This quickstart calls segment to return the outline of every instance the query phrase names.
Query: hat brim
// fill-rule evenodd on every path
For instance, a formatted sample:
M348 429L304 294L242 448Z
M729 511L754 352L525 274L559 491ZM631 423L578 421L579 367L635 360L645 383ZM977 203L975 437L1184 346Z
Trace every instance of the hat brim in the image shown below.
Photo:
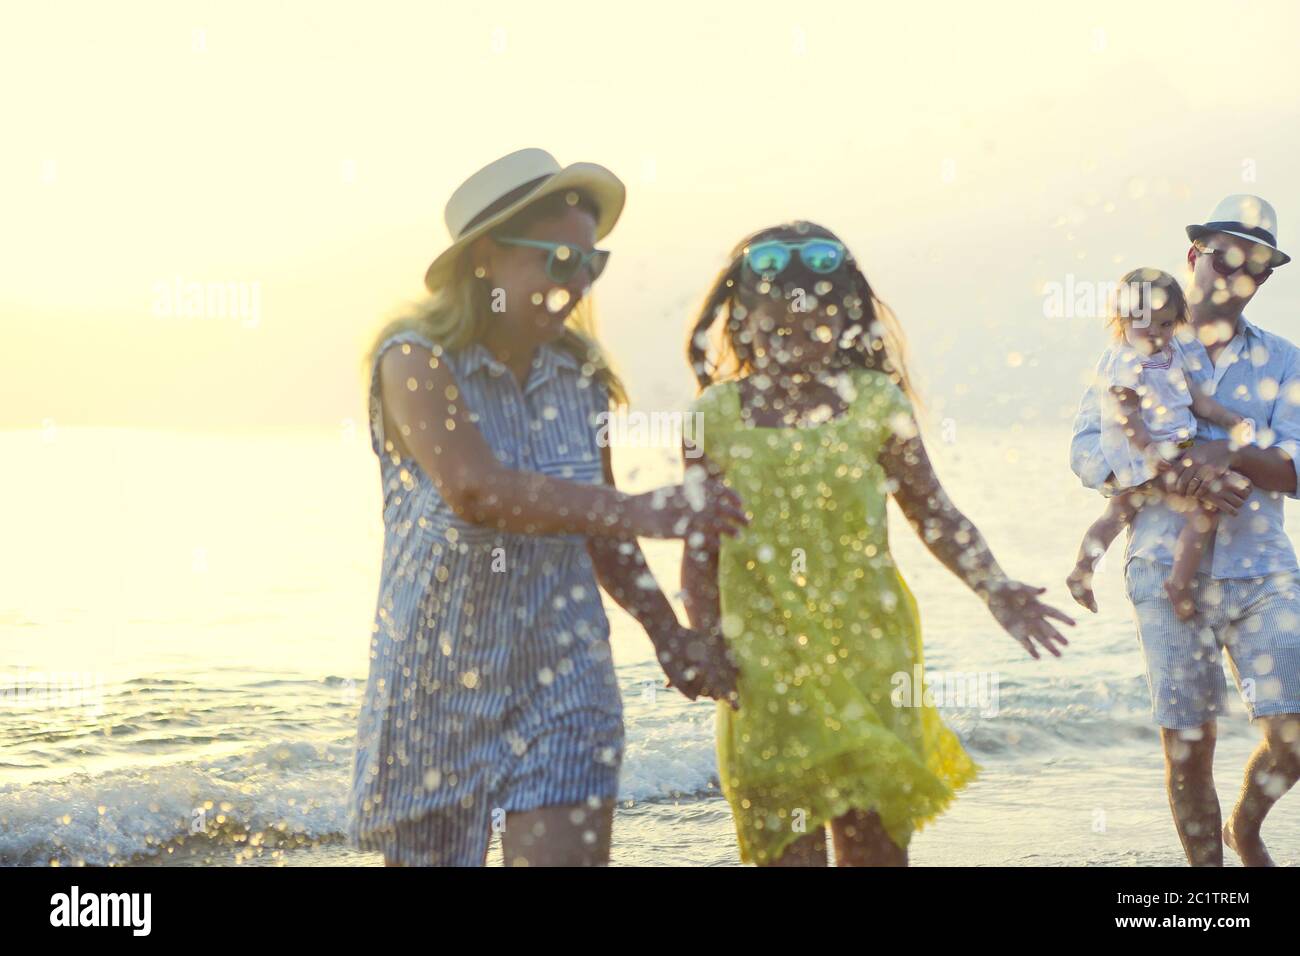
M1208 235L1217 234L1233 235L1269 249L1271 250L1270 266L1275 267L1283 265L1291 261L1291 257L1272 246L1259 241L1256 237L1244 233L1228 230L1210 228L1199 224L1195 224L1186 226L1186 232L1189 239L1193 241L1203 238Z
M569 190L577 190L589 196L597 206L596 239L601 240L611 231L619 218L625 204L626 188L614 173L603 166L587 163L576 163L562 169L523 197L472 228L459 237L432 262L426 271L425 284L430 291L436 291L453 269L462 251L472 242L501 224L529 205L556 193Z

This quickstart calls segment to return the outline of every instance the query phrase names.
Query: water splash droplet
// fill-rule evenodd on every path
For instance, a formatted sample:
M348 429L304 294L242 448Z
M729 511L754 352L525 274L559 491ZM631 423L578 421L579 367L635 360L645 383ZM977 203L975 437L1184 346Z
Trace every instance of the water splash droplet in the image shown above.
M553 314L557 314L565 309L569 304L572 298L570 293L567 289L560 287L551 289L546 295L545 302L547 310Z

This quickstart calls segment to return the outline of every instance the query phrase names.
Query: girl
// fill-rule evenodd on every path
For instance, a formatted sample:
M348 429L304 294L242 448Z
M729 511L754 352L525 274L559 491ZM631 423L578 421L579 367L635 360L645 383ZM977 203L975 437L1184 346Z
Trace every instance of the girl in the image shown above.
M1098 611L1091 584L1096 564L1121 530L1130 523L1151 488L1147 483L1169 467L1170 460L1192 445L1197 431L1197 416L1232 430L1244 420L1198 389L1190 389L1184 374L1181 353L1173 347L1173 337L1189 323L1189 312L1182 289L1171 275L1155 269L1135 269L1122 277L1109 323L1115 344L1107 350L1099 364L1102 395L1101 447L1113 469L1116 487L1124 490L1110 499L1104 512L1085 534L1067 584L1076 601L1093 612ZM1207 540L1217 526L1218 516L1210 507L1197 503L1181 530L1174 549L1174 565L1164 585L1179 619L1195 616L1194 581Z
M1047 619L1074 622L1037 599L1043 590L1007 579L976 529L950 502L930 465L913 414L897 325L841 242L820 225L798 222L759 231L738 245L709 294L689 341L688 356L702 389L695 408L704 415L702 467L740 492L752 512L750 527L730 541L704 530L688 538L683 567L688 616L696 629L724 634L739 667L738 710L718 710L718 761L722 788L733 809L742 860L777 865L826 865L825 826L831 826L838 865L905 865L912 831L939 813L977 769L932 706L913 707L892 693L923 666L917 609L889 554L885 497L891 493L933 554L984 600L997 621L1036 659L1035 641L1055 656L1066 641ZM709 329L720 323L720 342L710 343Z
M381 333L373 353L370 397L372 445L380 460L385 531L382 577L370 653L370 673L359 717L349 836L358 847L383 852L386 864L482 865L492 830L501 831L506 864L600 864L608 859L611 815L622 751L621 703L607 642L608 628L596 582L644 625L672 682L689 696L724 697L735 682L722 647L683 628L648 572L635 538L732 533L745 521L735 494L708 487L693 508L680 488L631 497L614 489L608 450L596 441L599 419L622 389L589 331L585 296L609 255L593 246L612 229L623 205L624 185L603 167L580 163L563 169L542 150L522 150L483 168L453 194L445 216L455 242L428 269L429 305Z

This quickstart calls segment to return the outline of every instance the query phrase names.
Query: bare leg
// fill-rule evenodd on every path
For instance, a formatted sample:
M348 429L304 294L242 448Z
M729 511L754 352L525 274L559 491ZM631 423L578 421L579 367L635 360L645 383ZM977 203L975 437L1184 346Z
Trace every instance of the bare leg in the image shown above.
M604 866L608 864L612 829L613 802L606 802L594 809L587 805L548 807L508 815L501 838L505 866L558 867Z
M1244 866L1274 866L1259 833L1264 820L1274 804L1300 780L1300 714L1260 717L1265 739L1248 759L1242 791L1223 831L1224 842L1239 855Z
M765 865L771 867L828 867L827 842L824 828L819 827L814 832L807 834L788 846L779 858Z
M1185 521L1174 548L1174 564L1170 575L1165 584L1165 589L1173 605L1175 615L1181 620L1189 620L1195 616L1197 610L1194 599L1194 583L1207 543L1218 526L1219 514L1202 506L1191 513Z
M408 865L397 860L384 857L384 867L404 867ZM486 865L487 844L485 840L484 849L484 856L480 865ZM433 859L429 859L425 865L438 865Z
M1078 553L1075 567L1067 578L1067 586L1076 602L1095 613L1097 609L1092 583L1096 563L1106 551L1123 528L1130 524L1140 505L1138 492L1130 491L1109 499L1104 512L1090 527L1085 534Z
M1216 723L1211 719L1199 728L1192 730L1175 730L1160 728L1166 761L1166 783L1169 800L1176 827L1190 866L1222 866L1221 812L1213 782L1213 761L1216 739Z
M886 832L876 811L852 811L833 821L831 827L834 840L836 863L837 867L906 867L908 863L907 849L894 843Z

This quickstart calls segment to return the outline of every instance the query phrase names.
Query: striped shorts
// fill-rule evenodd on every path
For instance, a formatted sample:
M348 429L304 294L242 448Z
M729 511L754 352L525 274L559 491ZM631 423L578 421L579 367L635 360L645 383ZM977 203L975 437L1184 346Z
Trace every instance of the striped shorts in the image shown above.
M508 815L547 807L584 806L594 808L617 797L624 742L621 703L606 642L593 642L585 653L569 658L573 665L547 684L519 681L518 704L499 720L474 719L463 711L446 713L438 733L422 741L422 763L430 767L416 786L409 768L386 768L379 770L393 785L371 788L397 804L397 818L384 825L355 820L354 840L361 848L381 851L387 860L405 865L483 866L492 835L504 833Z
M489 600L490 590L503 584L501 574L457 577L458 587L446 589L460 611L443 633L434 632L427 622L446 623L432 595L421 605L419 639L390 640L378 635L373 670L360 716L349 835L359 848L381 851L388 860L408 865L482 866L492 834L504 832L508 815L548 807L595 806L616 799L624 745L621 696L607 635L608 628L594 580L579 577L559 555L568 549L545 548L561 581L583 580L583 599L562 602L542 571L518 580L541 584L550 601L513 598L540 610L525 623L507 629L514 613L499 614L500 603ZM586 555L575 550L566 560L578 562ZM460 613L473 606L473 619Z
M1193 729L1226 712L1227 685L1221 657L1225 651L1250 719L1281 714L1300 714L1300 575L1291 572L1256 578L1214 579L1200 573L1195 580L1195 601L1201 620L1180 621L1163 586L1172 568L1144 558L1131 558L1125 569L1126 593L1135 610L1138 634L1145 660L1155 722L1167 729Z

